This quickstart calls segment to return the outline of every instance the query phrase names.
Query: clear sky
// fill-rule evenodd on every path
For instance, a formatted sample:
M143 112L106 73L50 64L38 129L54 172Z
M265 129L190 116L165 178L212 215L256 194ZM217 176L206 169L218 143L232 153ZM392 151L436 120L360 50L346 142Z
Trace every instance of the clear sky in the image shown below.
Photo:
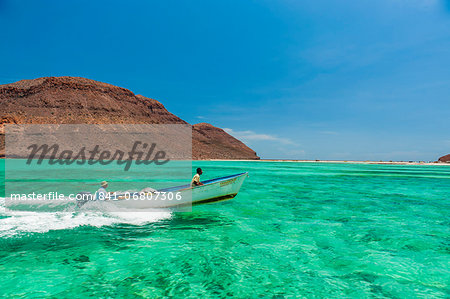
M450 1L439 0L269 1L216 0L194 1L28 1L0 0L0 84L46 76L81 76L127 88L136 93L159 100L172 112L190 123L207 122L223 128L249 145L263 158L390 160L434 160L450 151Z

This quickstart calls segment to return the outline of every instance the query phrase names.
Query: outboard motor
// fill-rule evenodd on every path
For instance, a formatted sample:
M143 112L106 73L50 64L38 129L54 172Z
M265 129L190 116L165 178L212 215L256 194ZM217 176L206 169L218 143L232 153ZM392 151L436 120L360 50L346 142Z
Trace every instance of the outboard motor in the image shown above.
M76 196L77 202L77 206L80 207L87 203L87 202L95 200L94 199L94 197L92 193L90 192L78 192Z

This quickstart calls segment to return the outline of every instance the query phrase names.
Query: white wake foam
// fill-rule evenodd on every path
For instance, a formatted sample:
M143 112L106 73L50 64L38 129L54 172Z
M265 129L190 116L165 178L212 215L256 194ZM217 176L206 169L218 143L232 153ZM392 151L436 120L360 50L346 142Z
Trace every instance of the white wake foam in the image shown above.
M82 226L89 226L100 227L123 223L135 225L143 225L156 222L172 218L172 212L168 211L145 211L141 212L119 211L83 211L61 212L42 212L20 211L15 211L5 208L4 203L4 198L0 198L0 238L9 237L25 233L44 233L54 230L58 230L71 229Z

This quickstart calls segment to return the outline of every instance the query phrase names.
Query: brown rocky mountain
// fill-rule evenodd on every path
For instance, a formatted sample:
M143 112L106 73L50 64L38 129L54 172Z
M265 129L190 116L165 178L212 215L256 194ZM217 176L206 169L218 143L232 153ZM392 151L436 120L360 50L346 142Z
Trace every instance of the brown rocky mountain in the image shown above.
M4 154L4 124L60 124L188 124L183 120L171 113L158 101L138 95L126 89L105 83L78 77L45 77L32 80L23 80L13 83L0 86L0 156ZM192 125L193 159L259 159L255 152L244 144L221 129L205 123Z
M443 156L438 159L438 162L445 162L450 163L450 154Z

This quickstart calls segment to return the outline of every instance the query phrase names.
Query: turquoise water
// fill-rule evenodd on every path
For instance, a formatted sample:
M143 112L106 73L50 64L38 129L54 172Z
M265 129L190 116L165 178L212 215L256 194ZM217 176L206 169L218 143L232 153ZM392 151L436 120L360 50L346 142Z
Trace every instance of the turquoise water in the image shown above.
M228 297L375 297L403 298L407 297L450 298L450 166L408 166L267 162L193 162L204 169L204 179L246 171L250 174L237 197L230 201L194 207L191 213L176 213L164 211L156 213L45 213L0 211L0 265L1 281L0 296L35 297L83 297L89 295L104 297Z

